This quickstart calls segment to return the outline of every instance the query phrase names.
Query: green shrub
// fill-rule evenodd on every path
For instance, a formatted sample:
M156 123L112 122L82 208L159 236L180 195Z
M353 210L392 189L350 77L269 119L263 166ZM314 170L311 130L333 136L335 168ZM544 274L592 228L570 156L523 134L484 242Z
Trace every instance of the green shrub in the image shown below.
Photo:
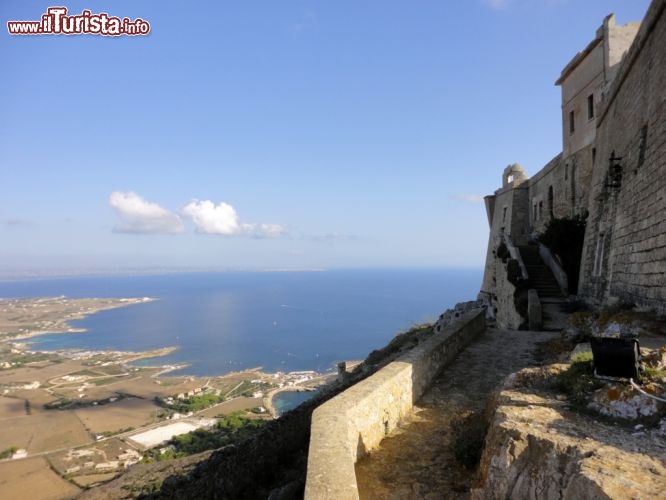
M594 378L593 357L592 352L585 352L574 357L568 369L558 374L556 381L556 387L567 395L570 402L575 406L579 408L585 408L592 392L603 385L600 381Z
M221 448L228 445L240 443L256 434L265 424L265 420L244 417L240 411L232 414L221 416L216 426L211 429L198 429L185 434L175 436L166 443L170 447L164 452L160 451L164 445L149 450L145 455L145 462L163 461L198 453L208 450Z
M11 457L18 449L17 447L13 446L1 451L0 452L0 459L6 459Z
M483 450L488 427L487 423L479 412L474 412L466 415L459 416L453 419L451 423L455 436L453 443L453 452L456 460L468 469L474 469L479 463Z
M374 350L368 355L364 363L367 365L375 365L383 362L399 354L416 346L424 338L430 336L433 332L433 326L429 324L416 325L405 332L400 333L393 338L387 345L380 349Z
M596 315L591 312L576 312L571 314L568 321L570 325L580 332L581 338L578 340L587 341L592 335L594 326L596 323Z

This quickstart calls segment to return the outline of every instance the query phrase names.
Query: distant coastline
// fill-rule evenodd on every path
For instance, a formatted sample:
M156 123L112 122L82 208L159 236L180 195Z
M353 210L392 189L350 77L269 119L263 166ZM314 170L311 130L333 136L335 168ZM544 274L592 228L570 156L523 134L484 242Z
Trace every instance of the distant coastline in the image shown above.
M16 282L28 280L41 280L83 277L122 277L145 276L154 276L195 273L236 273L240 272L257 273L281 273L285 272L302 273L315 273L328 271L323 268L277 268L273 269L251 268L242 269L230 268L194 268L185 267L181 268L115 268L83 269L40 269L18 271L0 270L0 282Z
M142 361L139 365L184 365L174 375L213 376L261 365L268 373L313 370L322 373L332 371L340 360L363 358L376 346L387 342L396 334L418 323L434 321L441 310L441 304L453 302L477 289L482 272L466 270L444 270L362 269L319 272L259 272L191 273L126 277L72 277L60 279L45 279L0 283L0 297L30 298L64 296L71 302L93 297L160 297L140 307L119 307L92 314L97 310L90 308L81 315L71 315L67 324L54 324L55 312L40 325L30 324L7 330L0 320L0 332L11 333L10 338L24 339L30 349L47 352L71 350L149 352L167 346L177 346L177 350L159 360ZM456 283L456 287L443 287L441 283ZM81 335L61 335L83 331L89 332ZM390 293L377 293L378 289L390 289Z
M75 328L70 325L70 321L82 319L97 312L151 302L159 299L150 297L134 298L111 298L69 299L64 296L52 297L8 299L0 298L0 341L11 340L23 340L41 335L60 333L82 333L88 331L84 328Z
M9 343L15 349L28 353L35 352L21 341L45 334L57 334L80 333L88 331L84 328L76 328L69 325L70 321L84 318L101 311L151 302L159 299L149 297L109 299L69 299L63 296L57 297L43 297L28 299L0 299L0 342ZM289 380L287 385L274 388L263 397L264 405L270 414L276 419L280 414L280 410L272 403L276 395L287 392L315 392L318 386L324 384L334 375L333 371L322 373L309 370L284 374ZM99 350L62 349L54 352L69 359L84 359L96 356L114 357L129 365L138 360L163 357L176 351L177 347L168 346L145 351ZM150 376L154 378L162 377L186 367L187 363L171 364L150 363L140 367L160 370ZM239 372L233 371L218 376L232 376L247 372L261 372L262 368L258 367ZM267 374L278 377L281 373ZM206 377L190 377L194 379L202 379Z

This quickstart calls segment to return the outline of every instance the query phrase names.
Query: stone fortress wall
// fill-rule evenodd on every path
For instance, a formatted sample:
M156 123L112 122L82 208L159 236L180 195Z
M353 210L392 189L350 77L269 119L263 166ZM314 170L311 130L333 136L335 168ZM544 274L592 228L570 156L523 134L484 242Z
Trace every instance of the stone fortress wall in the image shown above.
M653 0L643 22L618 26L613 15L606 17L589 45L568 63L555 83L562 87L562 117L563 151L529 179L519 165L511 165L504 170L502 187L485 199L490 228L487 256L481 295L495 314L499 326L516 328L516 312L510 296L516 290L507 280L506 262L498 257L497 251L503 241L509 241L516 245L525 245L544 229L551 219L588 214L586 233L580 275L579 296L596 306L622 300L666 313L666 83L666 22L664 18L664 0Z
M581 294L596 303L618 300L637 304L666 314L666 1L654 0L651 5L632 46L622 61L616 77L599 107L595 142L597 161L592 175L588 208L589 213L581 269Z

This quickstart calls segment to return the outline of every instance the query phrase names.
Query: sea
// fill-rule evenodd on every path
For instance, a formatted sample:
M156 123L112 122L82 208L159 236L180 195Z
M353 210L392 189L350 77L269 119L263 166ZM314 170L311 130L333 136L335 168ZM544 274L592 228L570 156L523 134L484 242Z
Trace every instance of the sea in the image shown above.
M169 355L141 361L150 365L187 364L173 375L213 376L249 368L261 367L266 372L311 370L321 372L334 370L338 361L364 359L372 350L382 347L398 333L416 324L435 321L442 312L458 302L475 299L482 280L482 269L374 269L289 272L211 272L124 276L84 276L61 278L10 280L0 281L0 298L63 296L70 298L112 298L151 297L158 300L100 312L70 323L74 326L86 329L86 333L46 334L27 339L32 349L47 351L67 349L141 351L173 346L178 349Z

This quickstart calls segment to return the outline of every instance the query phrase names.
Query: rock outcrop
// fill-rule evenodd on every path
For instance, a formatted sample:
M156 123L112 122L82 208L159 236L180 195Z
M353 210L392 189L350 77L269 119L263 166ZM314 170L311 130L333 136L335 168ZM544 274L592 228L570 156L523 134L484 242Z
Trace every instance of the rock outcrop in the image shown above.
M631 498L666 498L666 441L658 429L637 431L634 427L602 422L591 416L571 410L562 396L548 388L546 383L558 371L564 369L564 365L551 365L550 367L527 369L509 377L495 399L495 410L491 421L481 462L479 487L473 490L470 498L479 499L513 498L532 499Z

